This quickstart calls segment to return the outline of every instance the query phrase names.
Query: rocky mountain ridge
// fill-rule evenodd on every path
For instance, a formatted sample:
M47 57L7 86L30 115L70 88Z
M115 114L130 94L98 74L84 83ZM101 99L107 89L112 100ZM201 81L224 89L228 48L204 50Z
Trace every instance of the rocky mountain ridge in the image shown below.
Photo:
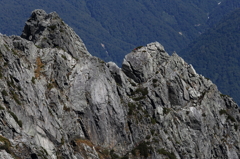
M239 30L240 20L240 9L236 9L236 10L227 16L222 19L214 28L210 29L203 34L186 48L179 53L187 62L191 61L196 71L211 79L218 87L219 90L224 94L226 94L232 97L236 103L240 103L239 93L240 89L240 83L238 80L240 77L240 69L239 62L240 56L239 54L240 50L238 42L240 41L240 34ZM240 0L238 3L240 4Z
M48 159L113 158L172 158L240 158L239 108L230 97L221 94L210 80L198 75L192 66L188 64L175 53L169 57L162 45L157 42L151 43L145 46L135 48L131 53L125 56L122 69L112 62L106 63L100 59L91 55L87 50L83 42L65 22L54 12L49 14L42 10L35 10L27 22L21 37L0 35L0 66L1 70L0 79L1 90L0 99L0 122L0 158Z

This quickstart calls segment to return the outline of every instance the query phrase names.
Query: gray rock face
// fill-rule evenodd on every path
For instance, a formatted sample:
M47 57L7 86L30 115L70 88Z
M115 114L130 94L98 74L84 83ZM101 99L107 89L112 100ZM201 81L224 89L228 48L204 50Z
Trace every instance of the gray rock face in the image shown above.
M135 48L133 52L125 56L122 67L123 72L130 78L132 78L135 82L139 83L147 81L147 80L153 76L158 69L157 66L166 61L169 57L169 56L165 51L162 45L157 42L155 43L151 43L146 46L148 47L143 47L141 46L137 48Z
M87 50L81 39L76 34L68 25L63 22L56 12L51 12L53 13L48 14L44 11L39 9L33 11L31 16L26 23L23 32L21 36L23 38L34 42L37 47L42 48L58 48L64 50L70 54L75 58L77 58L83 54L87 54L90 55Z
M82 41L59 17L56 13L47 14L44 10L35 10L27 22L22 35L8 37L0 34L0 113L0 158L10 159L14 158L33 159L78 159L87 158L91 159L106 158L147 158L152 159L173 158L199 158L203 159L210 158L234 159L240 157L240 110L234 101L229 97L220 93L211 81L196 73L193 67L187 63L175 53L171 56L166 53L162 45L156 42L135 49L125 58L121 69L113 62L106 63L100 59L89 54Z

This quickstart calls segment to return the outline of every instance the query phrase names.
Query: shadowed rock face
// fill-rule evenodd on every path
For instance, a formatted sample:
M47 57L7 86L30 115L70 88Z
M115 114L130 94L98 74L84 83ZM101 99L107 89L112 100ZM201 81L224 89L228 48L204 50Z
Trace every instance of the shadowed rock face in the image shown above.
M26 159L45 158L53 159L64 158L68 159L81 158L147 158L158 159L165 158L240 158L240 123L239 107L230 98L221 94L211 81L196 73L193 67L187 63L175 53L170 56L165 52L163 46L157 42L151 43L135 50L126 56L121 69L116 64L111 62L107 63L89 54L82 41L59 17L56 13L47 14L44 10L35 10L27 22L22 35L8 37L0 34L0 66L1 70L0 79L1 92L0 97L0 158L12 159L17 157Z

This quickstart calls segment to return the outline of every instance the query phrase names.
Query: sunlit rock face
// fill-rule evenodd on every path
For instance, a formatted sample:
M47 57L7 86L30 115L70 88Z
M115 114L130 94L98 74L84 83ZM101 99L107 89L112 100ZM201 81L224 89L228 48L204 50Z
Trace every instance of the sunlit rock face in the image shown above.
M21 36L10 36L0 35L0 90L0 158L10 159L14 158L33 159L75 159L90 158L94 159L103 158L147 158L151 159L174 158L212 158L233 159L240 157L240 123L239 108L231 98L220 93L217 88L211 81L196 73L193 67L175 53L170 56L159 42L155 42L136 48L124 58L122 69L112 62L106 63L100 59L91 55L87 50L83 42L68 25L64 23L56 13L47 14L44 10L35 10L27 22Z

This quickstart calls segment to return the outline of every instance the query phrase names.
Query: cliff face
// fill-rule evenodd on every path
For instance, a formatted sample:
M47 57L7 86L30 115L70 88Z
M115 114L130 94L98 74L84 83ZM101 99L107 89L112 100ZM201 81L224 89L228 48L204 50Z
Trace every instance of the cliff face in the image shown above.
M135 49L125 57L122 68L111 62L107 63L96 57L90 55L82 41L67 24L62 21L56 13L47 14L42 10L35 10L27 22L22 35L8 37L0 34L0 58L1 62L0 85L1 92L0 97L0 158L46 159L115 158L172 158L230 158L240 158L240 121L239 108L231 98L220 93L211 81L196 73L193 67L187 63L175 53L171 57L166 53L162 45L156 42Z

